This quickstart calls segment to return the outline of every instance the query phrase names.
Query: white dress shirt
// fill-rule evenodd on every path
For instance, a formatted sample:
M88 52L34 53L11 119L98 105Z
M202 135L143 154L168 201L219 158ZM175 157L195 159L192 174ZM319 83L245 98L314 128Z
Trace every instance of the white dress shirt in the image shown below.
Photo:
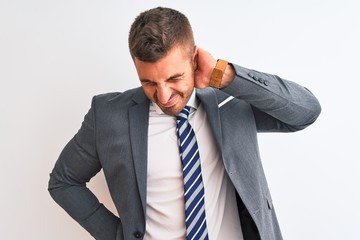
M184 191L182 166L179 154L179 149L178 140L176 132L176 117L164 114L160 108L154 103L150 103L148 139L148 158L147 191L146 230L145 239L167 240L184 239L186 235L185 222ZM210 240L223 239L235 240L243 239L238 212L234 188L224 169L223 162L218 150L207 119L207 115L203 108L197 99L194 91L187 105L191 107L189 121L195 132L199 148L203 181L205 192L205 206L207 227Z

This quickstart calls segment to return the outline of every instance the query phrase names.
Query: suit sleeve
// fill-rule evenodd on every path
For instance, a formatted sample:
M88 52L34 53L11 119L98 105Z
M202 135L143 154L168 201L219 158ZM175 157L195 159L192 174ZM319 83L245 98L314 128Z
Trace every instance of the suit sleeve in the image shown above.
M293 82L281 78L275 75L267 74L252 70L233 64L235 71L235 77L233 81L230 85L223 89L223 91L237 98L244 100L249 103L252 107L254 114L258 131L263 132L271 131L282 132L297 131L303 129L313 123L317 118L321 111L321 107L315 96L307 89Z
M101 170L101 165L97 157L95 137L95 104L94 97L91 108L85 117L81 127L78 132L65 147L61 153L50 176L48 189L53 199L75 220L91 234L94 238L107 240L116 239L117 232L121 230L117 227L121 227L119 218L109 211L104 205L100 203L95 195L86 187L86 183Z

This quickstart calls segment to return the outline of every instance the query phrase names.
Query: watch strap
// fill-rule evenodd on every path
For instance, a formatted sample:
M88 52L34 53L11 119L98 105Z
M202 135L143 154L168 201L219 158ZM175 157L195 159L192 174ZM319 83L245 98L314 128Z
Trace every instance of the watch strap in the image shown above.
M212 72L210 79L210 83L208 84L212 87L220 89L222 79L226 68L228 63L226 60L218 59L218 60L215 67Z

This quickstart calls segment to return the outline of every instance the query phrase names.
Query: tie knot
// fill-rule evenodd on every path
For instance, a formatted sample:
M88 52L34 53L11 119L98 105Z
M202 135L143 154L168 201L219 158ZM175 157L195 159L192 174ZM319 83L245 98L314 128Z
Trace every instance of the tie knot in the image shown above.
M177 119L179 120L184 119L188 119L188 118L190 111L190 107L186 105L181 111L181 112L177 114Z

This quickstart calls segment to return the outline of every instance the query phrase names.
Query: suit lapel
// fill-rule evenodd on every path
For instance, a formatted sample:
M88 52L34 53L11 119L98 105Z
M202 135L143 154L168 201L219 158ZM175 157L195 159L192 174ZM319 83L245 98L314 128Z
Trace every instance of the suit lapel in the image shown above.
M210 124L211 129L213 133L217 144L221 154L222 154L222 137L220 121L219 109L218 106L217 97L213 89L211 88L206 88L202 89L196 89L196 92L197 96L201 102L201 103L204 107L207 114L207 117Z
M135 173L144 214L145 216L146 204L147 170L148 125L149 121L149 101L141 88L134 96L133 100L136 104L129 108L129 123L130 137ZM213 89L209 88L203 89L196 89L196 94L203 105L206 112L208 120L221 154L222 154L222 137L217 97Z
M142 90L143 89L139 89L138 93L133 98L136 104L129 109L129 122L130 138L134 164L135 173L138 186L143 209L145 215L146 203L146 194L147 172L147 153L148 131L149 109L149 101Z

